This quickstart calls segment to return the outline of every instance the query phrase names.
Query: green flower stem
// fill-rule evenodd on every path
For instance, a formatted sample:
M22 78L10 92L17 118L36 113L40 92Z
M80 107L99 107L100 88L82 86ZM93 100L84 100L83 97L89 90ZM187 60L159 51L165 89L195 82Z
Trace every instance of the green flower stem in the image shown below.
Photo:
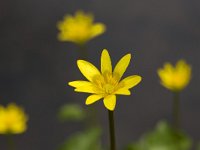
M8 150L14 150L15 148L15 144L14 143L12 134L8 134L7 137L7 142Z
M110 150L116 150L115 137L115 133L114 118L114 111L112 111L108 110L109 120L109 124L110 138Z
M173 95L173 117L174 125L175 129L179 129L180 127L180 101L179 92L174 92Z

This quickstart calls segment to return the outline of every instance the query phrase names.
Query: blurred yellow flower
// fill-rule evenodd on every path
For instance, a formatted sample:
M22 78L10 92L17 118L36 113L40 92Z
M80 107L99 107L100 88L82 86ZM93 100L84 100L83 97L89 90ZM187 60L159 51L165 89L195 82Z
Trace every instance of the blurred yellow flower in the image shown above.
M182 90L188 85L191 78L191 66L187 64L184 60L179 60L174 67L169 63L165 63L163 68L162 69L158 69L158 74L161 80L161 84L168 89L173 91L177 92Z
M57 26L59 30L58 39L61 41L68 41L73 42L79 45L83 45L90 40L99 35L103 33L104 33L106 28L104 24L100 23L94 23L94 18L92 14L87 14L81 11L77 11L74 16L68 15L65 16L63 21L58 22L58 24Z
M4 107L0 105L0 134L18 134L22 133L27 130L27 125L26 125L28 118L25 113L23 109L15 104L13 103L9 103L7 107Z
M83 81L81 80L69 82L69 86L75 87L75 92L82 92L89 93L93 94L89 96L86 100L86 105L92 104L93 103L101 99L101 98L105 98L103 100L104 104L107 109L112 111L115 109L116 101L116 94L123 95L129 95L131 94L129 90L131 88L135 86L141 81L141 77L137 75L133 75L127 77L121 81L120 80L127 68L130 62L131 56L131 54L128 54L121 58L115 67L112 71L112 66L111 59L107 50L105 48L102 52L101 57L101 71L100 71L93 65L89 62L84 60L78 60L77 63L78 67L83 75L90 81Z

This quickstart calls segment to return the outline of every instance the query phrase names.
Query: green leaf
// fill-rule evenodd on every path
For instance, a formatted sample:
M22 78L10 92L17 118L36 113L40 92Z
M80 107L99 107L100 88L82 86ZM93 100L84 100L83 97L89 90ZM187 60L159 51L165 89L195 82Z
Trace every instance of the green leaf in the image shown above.
M135 143L129 144L126 148L126 150L143 150L140 143L138 142L139 143Z
M167 122L163 121L159 122L154 130L145 134L137 143L130 145L128 150L190 150L191 146L192 143L190 138L184 133L181 131L174 130Z
M60 109L58 113L58 119L63 122L64 121L83 121L81 120L85 119L86 115L86 113L82 107L80 105L76 104L66 104L64 105L60 108Z
M100 141L101 130L98 128L92 128L83 132L78 133L72 136L67 140L64 143L60 148L59 150L102 150L101 146Z
M200 143L198 143L197 148L196 150L200 150Z

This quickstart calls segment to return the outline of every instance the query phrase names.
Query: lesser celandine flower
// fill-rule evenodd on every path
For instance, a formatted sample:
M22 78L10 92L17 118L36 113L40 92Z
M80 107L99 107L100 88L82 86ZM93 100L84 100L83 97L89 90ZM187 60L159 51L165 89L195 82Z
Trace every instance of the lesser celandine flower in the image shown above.
M172 91L178 92L179 91L183 90L188 84L191 78L191 66L187 64L184 60L180 60L175 64L177 65L173 66L169 63L165 63L163 68L162 68L158 70L158 74L161 80L161 84L166 88Z
M179 93L188 85L191 78L191 66L187 64L184 60L180 60L175 64L177 65L173 66L169 63L165 63L163 68L158 70L158 74L161 80L161 84L166 88L172 91L173 95L173 104L172 106L173 122L175 129L179 129L180 127L181 122L180 119L180 100Z
M100 35L105 32L105 25L101 23L94 23L94 18L92 14L88 13L89 14L82 12L84 11L77 11L74 16L68 15L65 16L63 20L63 21L58 22L58 27L59 31L58 38L60 41L69 41L75 43L79 45L83 45L89 41L90 40L99 35Z
M130 63L131 55L129 54L126 55L119 60L114 69L112 67L111 59L107 50L105 48L102 52L101 57L101 70L99 71L94 65L87 61L83 60L78 60L77 63L78 67L83 75L89 80L87 81L83 81L81 80L69 82L69 86L75 87L75 92L80 92L91 93L91 94L86 100L86 105L89 105L103 98L103 101L105 106L108 110L109 123L110 139L110 150L116 150L115 137L114 116L114 111L116 103L116 96L117 94L122 95L129 95L131 94L129 89L135 86L141 81L141 77L137 75L135 75L129 76L122 80L121 79L129 64Z
M13 103L11 103L6 107L0 105L0 134L19 134L25 132L27 128L27 120L28 118L23 109L15 104Z
M116 101L116 95L130 95L131 93L129 89L135 86L141 81L141 77L137 75L135 75L129 76L122 80L121 79L128 66L130 62L131 56L131 54L128 54L121 58L117 64L114 69L112 69L112 65L110 57L108 52L105 48L102 52L101 57L101 71L100 71L93 65L89 62L84 60L78 60L77 63L78 67L83 75L89 80L87 81L81 81L81 80L69 82L69 86L75 87L75 92L82 92L89 93L93 94L89 96L86 100L86 105L88 105L93 103L103 98L103 101L105 106L108 110L112 111L115 109Z

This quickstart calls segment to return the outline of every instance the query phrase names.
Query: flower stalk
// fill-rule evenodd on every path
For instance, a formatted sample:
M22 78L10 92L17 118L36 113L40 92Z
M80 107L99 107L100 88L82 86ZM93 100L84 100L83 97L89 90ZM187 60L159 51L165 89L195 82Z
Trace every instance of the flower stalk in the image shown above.
M173 92L173 123L174 121L173 125L174 123L174 127L177 131L180 127L180 96L179 92Z
M108 110L109 121L109 125L110 139L110 150L116 150L115 136L115 132L114 117L114 111L112 111Z
M15 144L13 140L13 136L10 134L8 134L7 137L7 142L8 150L14 150L15 148Z

